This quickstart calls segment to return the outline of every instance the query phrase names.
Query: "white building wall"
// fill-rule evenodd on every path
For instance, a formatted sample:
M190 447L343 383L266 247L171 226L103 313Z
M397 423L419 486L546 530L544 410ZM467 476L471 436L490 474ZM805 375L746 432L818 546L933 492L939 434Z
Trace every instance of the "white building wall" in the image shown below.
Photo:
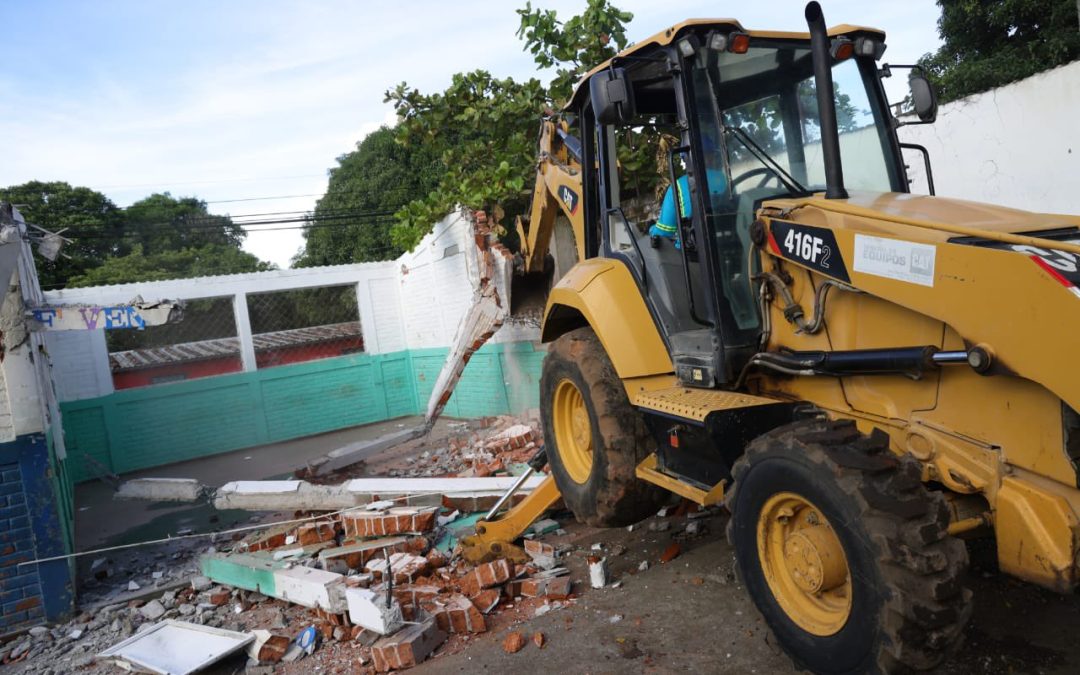
M1076 194L1080 180L1080 126L1077 122L1080 105L1080 65L1078 61L990 91L968 97L942 106L935 124L904 126L898 130L901 141L923 144L929 150L937 195L991 203L1043 213L1080 213L1080 197ZM927 193L922 157L916 152L906 151L905 158L910 167L913 192Z
M408 349L445 348L452 344L460 321L470 307L480 279L471 218L460 212L447 215L414 249L391 262L370 263L153 282L53 291L44 295L47 304L117 305L135 299L185 301L215 297L242 297L248 293L350 284L355 286L366 352L374 354L395 352ZM71 401L108 395L113 390L104 330L47 332L45 340L55 368L56 387L60 400ZM515 324L497 332L496 341L539 339L539 324ZM495 280L501 297L509 301L510 261L497 255Z

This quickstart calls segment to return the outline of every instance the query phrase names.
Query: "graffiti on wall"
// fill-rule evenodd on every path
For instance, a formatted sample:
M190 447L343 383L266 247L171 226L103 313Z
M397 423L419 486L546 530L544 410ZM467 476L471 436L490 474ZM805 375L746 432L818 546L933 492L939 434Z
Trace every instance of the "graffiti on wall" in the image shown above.
M28 316L33 326L40 330L54 331L59 330L97 330L134 329L141 330L146 327L179 321L181 314L179 305L169 302L159 303L137 303L114 306L50 306L33 308L28 311Z

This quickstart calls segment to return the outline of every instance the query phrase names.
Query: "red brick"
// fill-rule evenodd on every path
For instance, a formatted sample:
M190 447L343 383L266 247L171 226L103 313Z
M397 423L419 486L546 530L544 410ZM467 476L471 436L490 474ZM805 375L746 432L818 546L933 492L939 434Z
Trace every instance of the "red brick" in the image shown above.
M346 537L367 537L409 533L419 533L431 531L434 527L436 510L432 508L395 507L386 512L349 512L341 516Z
M221 606L227 603L231 596L231 592L227 590L221 590L213 593L209 596L209 602L216 606Z
M372 646L372 656L376 671L381 672L409 668L419 664L446 639L446 634L432 620L428 620L414 625L407 626L393 635L381 639Z
M41 596L33 596L16 603L15 608L16 612L28 610L41 604Z
M569 595L571 587L571 580L569 576L562 576L560 577L543 577L526 579L521 582L521 586L520 595L527 597L540 597L550 595Z
M423 606L434 618L439 628L449 633L461 634L486 632L487 628L483 614L470 600L462 595L453 595L445 598L434 598L423 602Z
M483 589L492 588L507 582L514 576L514 570L511 564L503 558L478 566L461 580L461 587L464 592L471 597L477 594Z
M513 632L508 634L503 643L503 647L504 651L511 654L519 651L525 646L526 641L523 635L519 632Z
M527 553L534 556L538 556L555 557L555 548L551 545L537 540L525 539L524 542L524 548Z
M328 522L317 522L304 524L297 528L295 535L298 543L302 546L307 546L333 540L336 535L333 524Z
M278 635L272 635L260 648L257 656L257 660L264 663L276 663L280 662L291 643L290 637Z
M395 586L393 590L393 595L401 605L414 605L436 597L442 589L436 586L428 585L407 585L403 586Z
M473 603L483 614L487 614L491 611L498 605L500 598L500 593L498 589L485 589L470 599Z

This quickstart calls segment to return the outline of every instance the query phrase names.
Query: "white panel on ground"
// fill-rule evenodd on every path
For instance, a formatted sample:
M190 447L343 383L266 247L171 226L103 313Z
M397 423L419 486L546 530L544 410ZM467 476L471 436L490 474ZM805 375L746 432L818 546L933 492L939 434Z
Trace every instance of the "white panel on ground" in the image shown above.
M254 635L183 622L168 620L121 642L98 655L99 658L110 659L135 666L134 670L144 669L150 672L171 675L184 675L198 671L242 649L254 639Z

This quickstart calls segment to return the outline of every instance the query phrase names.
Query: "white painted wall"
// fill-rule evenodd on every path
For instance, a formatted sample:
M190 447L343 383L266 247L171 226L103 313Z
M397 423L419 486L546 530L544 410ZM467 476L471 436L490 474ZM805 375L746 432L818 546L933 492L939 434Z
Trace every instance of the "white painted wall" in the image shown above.
M416 248L393 261L152 282L52 291L44 295L49 305L71 304L116 305L135 299L186 301L215 297L244 298L247 293L355 284L366 351L373 354L434 347L448 347L453 341L459 322L469 308L480 279L470 218L460 211L441 220ZM56 365L56 387L60 400L71 401L102 396L113 392L104 330L46 332L44 339ZM510 263L497 255L495 280L503 298L508 298ZM538 327L517 328L507 334L508 339L539 339ZM246 312L237 312L238 325L246 321ZM238 329L242 342L246 331Z
M922 144L929 149L937 195L990 203L1039 212L1080 214L1080 125L1080 65L1078 61L984 93L971 96L942 106L935 124L901 127L898 132L902 141ZM917 152L905 151L913 192L927 193L922 158Z
M24 307L41 305L42 296L31 249L25 238L26 230L25 222L16 209L12 213L22 238L2 245L19 247L16 268L11 278L0 280L5 292L0 303L0 325L4 352L0 367L0 442L12 441L19 435L45 432L60 420L57 397L53 384L50 355L46 352L42 334L28 331ZM54 446L57 458L63 460L66 456L63 434L54 434Z

